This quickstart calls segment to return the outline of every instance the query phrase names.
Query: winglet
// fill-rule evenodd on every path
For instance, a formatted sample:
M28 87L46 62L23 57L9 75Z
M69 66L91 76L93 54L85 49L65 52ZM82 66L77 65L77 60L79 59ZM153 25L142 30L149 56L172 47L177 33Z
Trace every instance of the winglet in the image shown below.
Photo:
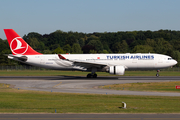
M65 57L60 54L58 54L59 58L62 59L67 59Z
M7 38L11 51L12 51L13 55L39 55L42 54L37 52L27 44L13 29L4 29L5 34Z

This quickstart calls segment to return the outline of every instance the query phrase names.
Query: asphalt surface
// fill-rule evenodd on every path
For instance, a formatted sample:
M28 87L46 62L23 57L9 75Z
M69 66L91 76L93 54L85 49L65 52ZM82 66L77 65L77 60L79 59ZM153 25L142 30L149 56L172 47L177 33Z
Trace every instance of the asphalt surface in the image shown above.
M120 77L99 77L94 79L94 78L77 77L69 76L50 76L30 77L8 77L4 76L6 77L0 77L0 83L11 84L16 88L28 90L43 91L55 92L72 93L83 93L102 94L107 94L126 95L139 95L158 96L180 96L180 93L176 93L170 92L172 93L166 92L149 92L135 91L115 90L99 89L98 86L106 85L111 84L119 84L128 83L147 82L156 82L175 81L180 81L180 77L132 77L128 77L124 76Z
M0 114L0 120L179 120L180 118L180 114Z

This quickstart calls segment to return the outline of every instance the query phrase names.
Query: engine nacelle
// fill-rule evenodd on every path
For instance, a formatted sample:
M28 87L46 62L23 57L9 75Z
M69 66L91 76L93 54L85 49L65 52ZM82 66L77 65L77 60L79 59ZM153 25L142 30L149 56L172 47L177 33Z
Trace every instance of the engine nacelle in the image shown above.
M110 66L109 71L110 74L123 75L124 75L125 69L125 67L123 66Z

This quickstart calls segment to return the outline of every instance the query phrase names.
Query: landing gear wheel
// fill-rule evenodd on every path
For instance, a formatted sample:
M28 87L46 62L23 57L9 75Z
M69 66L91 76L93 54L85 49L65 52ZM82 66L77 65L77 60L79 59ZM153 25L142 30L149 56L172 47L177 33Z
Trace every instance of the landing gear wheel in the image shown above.
M92 75L91 74L87 74L87 78L91 78Z
M87 73L87 78L92 78L90 77L97 78L97 74L95 73L93 74L89 73L88 75Z
M94 73L93 78L97 78L97 74L95 74Z
M159 77L159 74L160 70L157 70L156 78L157 77Z
M157 72L156 77L159 77L159 74Z

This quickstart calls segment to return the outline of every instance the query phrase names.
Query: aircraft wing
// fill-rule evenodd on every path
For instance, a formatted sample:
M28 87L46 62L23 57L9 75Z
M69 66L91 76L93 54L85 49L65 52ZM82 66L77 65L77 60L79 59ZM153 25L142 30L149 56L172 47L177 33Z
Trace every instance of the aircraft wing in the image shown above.
M110 66L118 66L116 64L112 64L100 62L95 61L91 61L76 59L68 59L63 56L59 54L58 55L60 59L73 62L74 66L79 66L87 68L92 68L93 67L98 68L102 68L100 69ZM123 67L128 68L126 66Z
M102 68L110 65L106 64L108 63L96 62L83 60L73 59L67 59L65 60L73 62L75 66L79 66L89 68L95 67L98 68Z

